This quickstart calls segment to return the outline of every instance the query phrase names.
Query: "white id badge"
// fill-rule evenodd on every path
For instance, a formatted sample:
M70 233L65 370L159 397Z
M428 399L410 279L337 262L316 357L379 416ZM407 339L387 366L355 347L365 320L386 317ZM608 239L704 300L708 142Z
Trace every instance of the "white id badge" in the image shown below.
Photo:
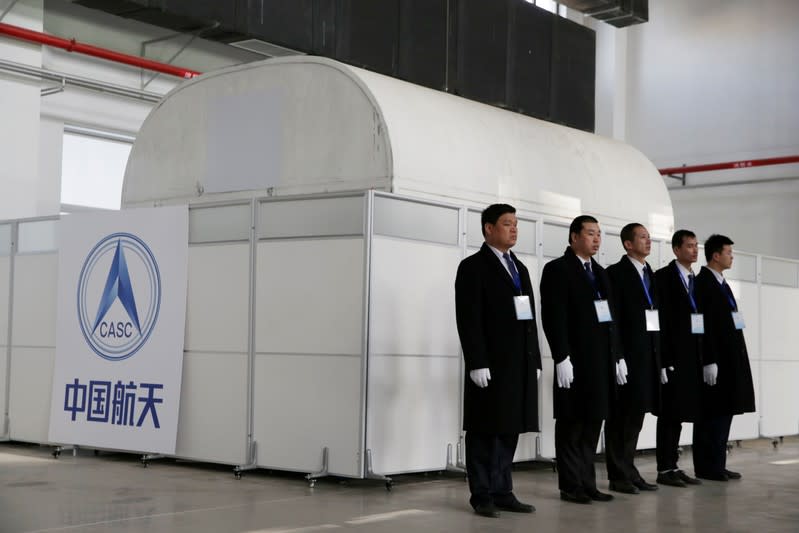
M660 331L659 324L659 315L658 310L645 310L646 326L647 331Z
M742 313L737 311L732 311L732 316L735 327L737 330L741 330L745 328L745 322Z
M529 296L524 295L520 296L515 296L514 301L515 309L517 317L517 320L532 320L533 316Z
M607 300L595 300L594 303L597 315L598 321L599 323L607 322L611 322L612 318Z
M703 314L697 313L691 313L691 330L692 334L704 334L704 319Z

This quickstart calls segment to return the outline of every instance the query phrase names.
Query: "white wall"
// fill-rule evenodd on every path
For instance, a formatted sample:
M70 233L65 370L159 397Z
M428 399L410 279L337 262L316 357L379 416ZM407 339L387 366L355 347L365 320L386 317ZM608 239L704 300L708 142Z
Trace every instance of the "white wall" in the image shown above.
M0 73L0 115L2 122L0 129L0 212L0 220L26 216L38 211L41 203L48 204L49 191L39 188L39 85L29 81L21 82L17 79L11 79ZM22 0L4 17L3 22L41 31L42 27L42 0ZM40 47L0 38L0 58L37 67L41 64ZM0 0L0 12L4 11L12 0Z
M799 67L799 34L796 30L799 8L797 0L771 0L754 2L747 0L649 0L650 22L619 31L627 32L626 140L644 152L659 167L710 163L799 154ZM692 228L702 237L719 231L729 235L740 249L767 254L799 258L796 207L799 196L799 180L778 183L672 190L676 226ZM734 181L799 177L799 164L689 174L688 185L703 185ZM674 180L666 179L671 187L679 186Z
M54 215L60 211L62 135L64 124L135 135L153 104L67 86L62 93L40 97L40 89L58 84L23 78L0 71L0 115L3 125L0 134L0 219ZM144 42L173 34L170 30L126 20L59 0L21 0L15 4L2 22L69 38L133 55L140 55ZM0 37L0 60L24 64L141 90L154 73L85 56ZM217 43L196 39L173 62L178 65L201 72L256 59L262 56ZM189 40L188 35L147 45L145 51L148 58L166 62ZM160 75L146 86L147 91L164 94L181 81L175 77ZM1 13L12 0L0 0Z
M798 182L755 184L754 185L675 189L671 190L676 226L694 228L701 242L713 233L725 233L736 243L734 248L778 257L799 258L799 187Z

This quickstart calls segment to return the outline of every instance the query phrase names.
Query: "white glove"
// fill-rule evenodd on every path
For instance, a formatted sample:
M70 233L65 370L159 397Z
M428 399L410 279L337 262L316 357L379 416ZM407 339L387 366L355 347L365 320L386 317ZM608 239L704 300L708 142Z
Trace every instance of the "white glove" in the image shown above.
M616 362L616 381L618 385L625 385L627 382L627 378L628 372L625 360L623 358Z
M540 379L541 373L542 372L541 369L537 369L537 380Z
M666 368L662 368L661 370L661 374L660 381L661 379L661 384L665 384L664 385L668 383L667 370Z
M704 382L710 386L714 386L717 382L718 368L716 363L711 364L703 366L703 374Z
M470 371L469 375L471 379L477 386L481 388L485 388L488 386L488 382L491 378L491 376L489 368L481 368Z
M569 389L574 379L573 366L568 355L565 359L556 365L557 382L559 387Z

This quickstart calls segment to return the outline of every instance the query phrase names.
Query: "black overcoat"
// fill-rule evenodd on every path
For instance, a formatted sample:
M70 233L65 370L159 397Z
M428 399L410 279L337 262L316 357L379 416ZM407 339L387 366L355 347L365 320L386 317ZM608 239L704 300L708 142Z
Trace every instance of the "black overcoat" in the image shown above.
M696 279L697 291L702 299L705 316L704 364L716 363L718 367L717 385L712 386L702 385L702 401L703 413L710 416L723 415L732 415L755 411L754 389L747 349L743 331L736 329L731 313L733 309L725 289L707 267L703 267Z
M528 269L510 252L521 279L521 294L529 296L535 320L517 320L513 298L517 293L511 277L496 255L486 244L477 252L460 262L455 283L457 326L466 366L464 390L464 430L490 434L511 434L539 431L537 371L541 366L533 292ZM489 367L491 376L488 387L482 389L476 386L469 377L469 371Z
M661 329L661 367L673 367L675 371L668 371L669 382L661 387L661 409L654 414L662 415L684 422L695 422L700 414L701 402L703 335L691 333L691 316L694 310L676 261L672 260L668 265L655 272L655 283L659 300L659 313ZM700 296L695 293L694 300L698 312L702 313L702 304Z
M594 304L596 295L580 261L571 248L567 248L563 256L547 263L543 270L541 281L541 315L542 325L556 365L569 355L574 371L574 380L569 389L557 387L557 377L553 380L554 417L558 419L601 420L607 417L611 395L615 393L615 364L619 357L616 326L613 322L599 323ZM596 277L602 297L608 299L611 310L615 307L608 277L604 269L592 259L592 270Z
M627 383L618 388L618 399L624 412L631 413L646 413L655 411L660 401L660 345L659 332L647 332L645 310L658 308L658 301L653 274L650 266L646 264L651 284L648 300L638 269L625 254L619 262L606 268L611 282L616 310L615 318L618 326L621 355L625 360L628 371Z

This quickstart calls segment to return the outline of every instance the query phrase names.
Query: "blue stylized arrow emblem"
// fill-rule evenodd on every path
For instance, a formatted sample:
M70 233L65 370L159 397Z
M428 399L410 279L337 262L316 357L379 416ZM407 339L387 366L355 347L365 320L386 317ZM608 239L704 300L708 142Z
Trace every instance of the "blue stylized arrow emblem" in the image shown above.
M111 267L109 271L92 330L93 335L114 302L118 298L141 336L141 332L136 305L124 252L121 246L121 240L118 240Z

